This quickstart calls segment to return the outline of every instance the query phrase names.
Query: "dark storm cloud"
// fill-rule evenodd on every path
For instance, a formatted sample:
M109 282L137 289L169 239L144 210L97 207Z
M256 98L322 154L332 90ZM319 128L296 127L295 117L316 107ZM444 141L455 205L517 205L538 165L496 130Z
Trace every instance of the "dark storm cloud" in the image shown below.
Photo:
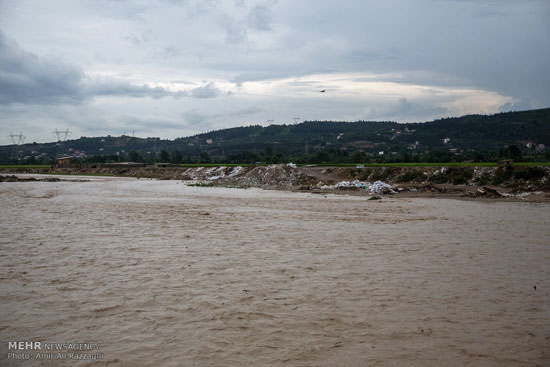
M76 67L58 62L43 60L37 56L20 48L15 41L8 39L0 30L0 69L1 73L0 84L0 103L42 103L77 102L83 98L83 87L84 73Z
M157 99L170 96L179 97L188 95L186 91L172 92L160 87L151 87L147 85L136 85L124 81L107 78L101 79L91 79L79 68L61 61L45 59L23 49L14 41L8 38L4 33L0 31L0 104L20 103L25 104L38 104L79 103L86 99L98 96L149 97ZM216 91L208 85L206 90L201 92L205 95Z

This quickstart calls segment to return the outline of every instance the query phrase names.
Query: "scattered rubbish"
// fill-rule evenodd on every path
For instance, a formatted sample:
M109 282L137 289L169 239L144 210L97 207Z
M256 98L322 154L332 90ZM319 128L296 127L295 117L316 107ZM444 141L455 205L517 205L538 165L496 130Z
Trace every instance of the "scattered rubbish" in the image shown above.
M233 177L237 175L242 171L243 167L241 166L235 166L237 167L233 167L231 171L227 176L228 177Z
M326 185L319 187L322 189L362 189L367 191L371 193L380 194L392 194L397 192L393 190L392 186L382 181L375 181L374 183L359 181L361 180L354 180L352 181L342 181L334 185Z
M543 193L542 191L530 192L506 193L502 193L492 188L484 186L484 187L478 189L474 192L470 191L465 192L463 195L464 196L475 198L481 197L490 198L502 198L521 199L531 195L539 195Z
M448 169L446 167L442 167L441 169L434 172L434 175L442 175L446 173Z
M539 195L544 193L541 191L537 191L535 192L529 192L511 193L504 193L500 194L504 197L511 198L524 198L531 195Z

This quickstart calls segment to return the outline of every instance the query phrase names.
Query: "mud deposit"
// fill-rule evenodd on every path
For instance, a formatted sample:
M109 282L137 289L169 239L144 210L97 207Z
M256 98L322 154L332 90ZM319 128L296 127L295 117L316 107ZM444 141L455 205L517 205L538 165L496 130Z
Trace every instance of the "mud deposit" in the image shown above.
M0 184L0 313L1 365L14 366L246 366L542 366L550 363L550 203L483 202L442 199L385 197L371 202L367 197L187 186L177 181L138 180L129 178L91 178L88 182L6 182ZM100 361L52 360L8 360L8 341L31 341L75 343L100 343Z

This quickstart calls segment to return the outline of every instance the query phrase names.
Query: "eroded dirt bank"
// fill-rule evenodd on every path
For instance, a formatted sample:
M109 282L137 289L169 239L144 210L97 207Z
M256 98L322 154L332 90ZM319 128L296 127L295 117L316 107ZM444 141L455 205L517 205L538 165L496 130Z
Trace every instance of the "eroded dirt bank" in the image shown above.
M4 175L3 181L9 181L8 173L37 173L107 175L128 177L168 179L192 181L199 185L241 187L255 187L272 189L320 192L337 192L351 194L398 194L402 196L447 196L473 198L503 198L542 201L550 200L550 167L522 167L518 166L484 167L391 167L364 168L334 167L297 167L291 163L278 165L241 167L194 167L190 168L172 167L127 167L93 168L71 168L0 170Z

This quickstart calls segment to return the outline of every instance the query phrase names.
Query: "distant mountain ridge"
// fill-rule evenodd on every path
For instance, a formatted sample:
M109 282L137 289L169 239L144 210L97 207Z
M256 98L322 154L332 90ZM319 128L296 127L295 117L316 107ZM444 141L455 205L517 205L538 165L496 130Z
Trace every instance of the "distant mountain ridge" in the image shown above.
M472 152L496 153L510 145L518 146L523 150L546 150L550 145L550 108L534 110L500 113L492 115L469 115L461 117L440 119L422 123L408 123L360 121L353 122L331 121L306 121L298 124L261 126L256 125L223 129L172 140L165 140L158 138L138 138L129 136L83 137L61 143L32 143L15 147L10 145L0 146L0 159L5 162L16 157L52 157L62 155L84 156L97 155L127 155L133 151L145 158L149 157L158 158L163 150L169 153L179 151L182 157L193 158L207 155L211 158L220 160L246 154L267 156L304 157L321 152L350 155L358 152L367 156L376 157L383 155L427 154L431 151L442 151L457 154Z

